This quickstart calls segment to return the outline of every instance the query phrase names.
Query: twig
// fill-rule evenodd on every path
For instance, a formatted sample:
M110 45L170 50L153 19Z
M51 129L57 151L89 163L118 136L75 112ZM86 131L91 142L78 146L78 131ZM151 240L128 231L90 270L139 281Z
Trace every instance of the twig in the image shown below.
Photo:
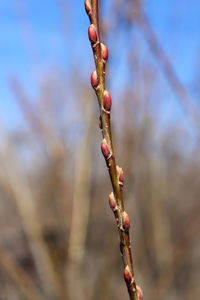
M30 275L21 268L10 254L7 249L5 249L2 247L0 247L0 264L1 266L5 271L26 299L31 300L40 300L44 299L40 292L35 285Z
M177 75L175 70L168 56L165 52L160 43L157 36L152 27L146 14L142 10L137 19L136 20L147 42L151 52L159 64L163 73L168 81L170 86L176 95L184 110L195 124L199 126L200 125L199 120L199 113L196 108L193 100L189 94L186 88Z
M31 253L34 259L38 275L45 293L50 299L52 295L56 299L62 298L60 297L62 288L56 272L47 247L44 240L42 230L41 224L39 221L37 213L37 207L35 202L33 196L32 192L24 174L21 169L15 155L13 153L13 145L11 140L7 137L4 147L0 151L0 160L4 175L6 179L4 183L6 189L15 203L22 221L23 228L30 248Z
M105 89L105 67L108 56L108 48L100 42L100 37L98 15L98 0L85 0L85 8L90 20L90 24L88 31L89 40L90 40L93 52L96 69L91 76L91 83L96 93L100 110L100 128L102 131L103 139L101 145L101 149L107 165L113 189L113 191L109 197L109 203L115 217L117 224L120 240L120 248L124 266L124 277L127 287L130 299L133 300L143 299L142 292L139 286L137 286L135 281L132 257L129 231L130 225L130 220L128 215L124 209L123 192L124 174L122 168L116 165L112 140L110 120L110 112L112 103L110 94Z
M62 235L65 236L66 228L67 227L65 218L64 213L66 209L65 205L67 194L66 184L62 174L63 164L65 161L65 155L67 158L66 149L64 152L63 146L61 142L56 135L55 128L50 129L48 124L39 116L39 112L31 102L18 78L14 76L11 76L9 82L10 90L12 91L16 101L27 123L32 131L36 136L44 147L45 153L52 165L54 169L54 174L58 187L56 191L57 195L55 205L56 205L56 209L59 215L58 221L60 225L60 230Z
M200 127L199 116L199 111L198 111L195 99L190 95L187 88L177 73L170 58L167 54L164 48L150 22L148 16L145 12L143 8L143 1L139 0L131 1L133 0L128 0L129 5L127 7L128 11L125 15L123 12L123 16L127 16L124 22L127 26L127 33L133 26L137 25L143 36L150 50L152 55L155 59L173 92L176 96L183 110L188 116L190 121L196 126ZM121 13L123 6L123 1L121 0L120 1L116 1L115 6L113 4L113 10L117 11L117 13L121 15ZM117 31L121 22L119 16L115 26L115 31ZM130 52L133 52L132 48Z
M83 260L85 256L86 245L86 241L88 226L90 207L91 174L91 161L89 158L88 153L90 152L92 142L93 134L91 134L93 123L94 125L94 118L93 113L94 109L94 104L91 105L90 101L84 102L84 120L86 125L85 128L85 134L80 141L78 149L82 150L77 152L75 163L74 189L73 199L72 214L70 228L68 245L68 265L67 263L68 276L67 280L69 293L71 292L70 299L75 299L77 300L82 299L82 295L83 291L82 281L80 277L81 269ZM77 287L75 290L73 284L75 277L77 281L76 285Z

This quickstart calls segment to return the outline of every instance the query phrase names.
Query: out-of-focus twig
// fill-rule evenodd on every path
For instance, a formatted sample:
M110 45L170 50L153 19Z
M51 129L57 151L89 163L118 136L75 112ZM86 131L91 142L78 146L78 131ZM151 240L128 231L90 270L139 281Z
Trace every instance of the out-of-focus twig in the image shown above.
M186 221L183 232L185 233L180 238L174 246L174 264L170 265L161 272L159 277L155 282L156 286L159 287L155 290L152 290L149 296L149 298L153 300L157 297L161 298L160 299L164 298L166 291L168 291L170 287L173 283L176 278L178 273L179 273L182 266L187 262L188 258L188 253L191 249L191 245L199 231L199 212L197 208L193 208L189 215L191 216Z
M28 273L23 270L15 261L13 257L7 252L9 251L1 247L0 248L0 264L7 274L11 279L26 299L31 300L42 300L43 296L40 294L39 290L35 285ZM1 296L3 296L2 294L1 292Z
M61 287L46 245L44 241L43 236L41 225L38 217L36 204L33 197L33 194L29 186L26 176L24 175L13 151L13 146L11 141L7 137L4 142L4 147L1 147L1 151L0 155L2 171L5 179L3 183L7 191L11 196L17 207L29 245L38 273L41 282L43 287L46 294L49 298L54 297L58 300L61 295Z
M20 109L24 116L26 120L33 130L40 138L41 139L45 139L46 135L46 133L43 125L38 115L37 115L33 106L30 102L19 80L16 76L11 76L13 77L10 77L8 82L10 89L14 96L20 108Z
M137 23L145 38L147 42L152 54L156 60L159 64L166 78L172 89L176 95L185 111L196 125L200 126L199 118L199 114L195 108L193 100L189 94L185 86L180 79L177 74L172 64L170 59L163 48L156 34L151 25L147 15L142 9L141 4L136 6L135 8L133 3L133 20Z
M57 211L59 215L60 230L64 237L66 233L66 229L65 210L66 206L65 204L67 196L66 183L64 177L62 173L63 168L63 164L67 156L66 149L64 150L63 146L61 142L55 132L54 128L49 128L38 114L35 108L30 101L25 92L22 85L17 77L11 77L9 81L10 88L14 95L15 99L19 105L21 111L25 119L32 130L36 135L39 140L44 146L46 155L51 162L54 168L54 174L56 181L59 186L59 191L56 204Z
M74 179L75 177L74 188L72 215L69 238L68 257L68 275L69 291L71 287L73 291L71 294L72 299L76 298L77 300L82 298L81 278L79 278L81 268L83 260L85 253L85 243L88 225L90 208L90 199L91 177L91 162L90 158L92 154L91 155L92 135L92 129L94 122L94 113L93 115L94 108L91 104L89 100L84 100L84 111L85 129L85 133L81 139L77 148L76 158L75 163L75 170ZM78 279L77 283L79 287L74 292L73 284L74 277Z

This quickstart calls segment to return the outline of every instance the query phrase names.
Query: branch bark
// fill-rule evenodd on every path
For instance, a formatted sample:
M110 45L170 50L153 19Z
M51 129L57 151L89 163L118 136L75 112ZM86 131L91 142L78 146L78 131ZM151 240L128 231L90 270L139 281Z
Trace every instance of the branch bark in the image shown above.
M109 197L109 203L116 220L120 241L120 249L124 266L124 277L129 295L130 299L133 300L143 299L141 288L137 285L134 276L133 260L132 258L130 236L129 232L130 226L130 220L128 215L124 209L123 193L124 175L122 168L116 165L112 137L110 119L110 113L112 102L109 92L105 90L105 68L108 57L108 49L104 44L100 42L100 36L98 14L98 0L85 0L85 8L90 20L90 25L88 31L88 36L92 47L96 69L91 76L91 83L96 93L99 105L100 113L100 121L99 125L102 132L103 139L101 145L101 150L106 162L113 190Z

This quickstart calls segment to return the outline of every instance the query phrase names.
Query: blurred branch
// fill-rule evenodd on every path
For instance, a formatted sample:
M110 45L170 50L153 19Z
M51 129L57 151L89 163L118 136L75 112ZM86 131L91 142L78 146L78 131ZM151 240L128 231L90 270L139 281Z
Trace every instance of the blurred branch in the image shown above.
M69 289L73 288L73 293L71 293L71 298L82 299L81 290L81 280L80 271L83 260L85 253L85 244L89 219L90 205L91 174L91 162L90 158L92 154L91 153L92 140L93 138L92 129L94 122L94 106L89 99L85 99L84 104L84 112L85 132L79 143L77 150L75 162L74 187L72 214L69 239L68 256L68 273ZM78 278L77 283L79 287L74 292L73 283L74 278ZM88 98L87 94L85 98Z
M13 76L9 78L9 85L10 89L14 96L27 122L40 139L47 137L44 131L44 127L39 117L36 113L35 109L29 100L18 78L14 76Z
M159 41L157 36L152 27L147 16L140 6L140 13L133 15L135 16L135 20L139 26L147 42L152 54L155 58L159 64L169 84L181 103L186 113L188 114L192 121L194 121L196 125L200 126L199 117L199 112L195 109L193 100L190 96L185 86L177 75L175 70L172 64L170 59L164 50Z
M51 131L48 125L44 122L42 117L39 116L39 114L28 98L20 82L17 77L11 77L9 82L11 91L13 92L16 101L17 101L27 123L42 143L44 145L46 153L48 157L54 168L54 174L56 181L59 186L58 190L59 194L57 198L57 211L59 215L58 222L60 222L60 228L63 234L63 238L66 234L66 221L65 214L66 206L65 204L67 196L66 183L63 177L62 170L65 165L64 163L67 156L67 153L62 144L61 141L56 134L55 129L51 127Z
M42 300L43 296L40 294L39 289L37 289L34 283L28 273L23 270L15 261L12 256L7 252L9 251L1 247L0 248L0 264L7 274L9 276L16 286L25 297L26 299L31 300ZM1 292L1 296L3 296L2 294Z
M179 239L174 246L173 253L174 254L173 265L170 265L161 272L159 278L154 282L158 289L151 291L150 298L152 300L158 297L162 300L164 298L171 285L174 283L176 278L184 264L188 262L189 252L191 249L192 242L195 240L195 236L199 233L200 226L199 225L199 210L195 206L189 214L189 218L186 220L183 232Z
M43 236L41 225L38 216L36 204L29 186L28 182L21 169L19 165L14 152L13 151L14 147L11 141L7 137L3 149L1 149L1 165L3 169L4 175L5 181L4 179L3 183L7 191L11 196L15 203L22 221L23 226L30 248L32 254L35 262L39 277L46 294L51 300L51 295L54 295L56 298L60 295L61 289L59 281L50 257L48 251L48 249L44 241Z
M143 8L143 0L130 0L124 5L122 0L115 1L118 4L112 7L116 9L119 22L116 22L116 30L120 25L124 21L127 26L127 32L131 30L133 23L137 24L145 39L153 56L154 56L172 90L177 97L186 114L188 114L189 118L196 126L200 127L200 123L199 119L200 115L196 108L195 102L189 94L187 89L177 74L175 69L169 57L162 46L153 28L152 27L148 17Z

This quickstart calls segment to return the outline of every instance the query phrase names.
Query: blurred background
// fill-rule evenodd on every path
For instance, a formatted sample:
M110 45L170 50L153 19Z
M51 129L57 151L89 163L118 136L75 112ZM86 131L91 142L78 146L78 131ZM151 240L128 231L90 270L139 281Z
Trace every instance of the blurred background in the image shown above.
M107 199L111 186L100 148L101 135L98 125L98 106L94 92L90 86L90 75L94 68L92 53L87 34L89 23L82 0L71 1L63 0L0 0L0 137L0 300L61 300L116 300L129 299L122 276L123 272L117 231L114 218L108 206ZM107 88L113 97L112 124L115 150L118 164L123 167L125 174L125 206L132 220L131 235L137 284L143 287L145 299L180 300L198 299L200 294L200 200L200 70L200 2L196 0L159 0L101 0L100 6L102 41L108 46L110 53L107 69Z

